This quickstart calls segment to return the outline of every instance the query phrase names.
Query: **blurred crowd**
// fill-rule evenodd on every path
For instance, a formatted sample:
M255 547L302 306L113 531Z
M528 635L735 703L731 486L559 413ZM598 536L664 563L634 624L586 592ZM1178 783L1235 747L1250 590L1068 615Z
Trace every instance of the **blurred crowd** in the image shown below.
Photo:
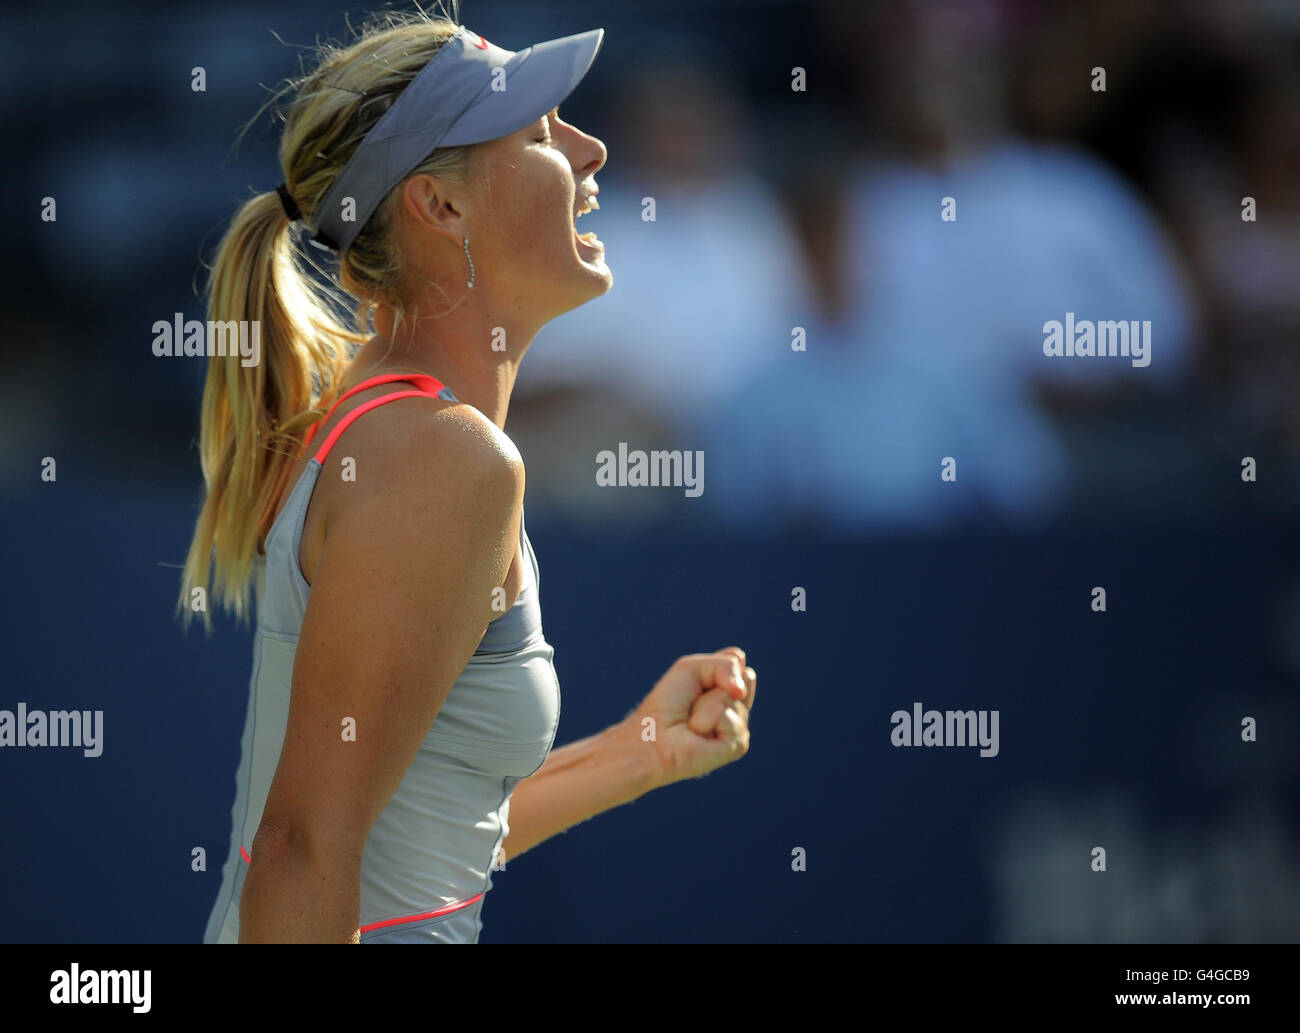
M605 243L615 282L609 293L547 325L524 361L507 426L529 465L529 512L547 511L567 520L699 520L757 532L812 523L872 531L988 521L1020 526L1068 513L1118 517L1213 515L1244 505L1286 512L1300 502L1300 7L1261 0L881 0L879 3L665 4L652 22L644 12L570 4L573 27L522 3L466 3L461 18L505 45L603 24L608 29L604 58L565 106L563 115L610 146L597 212L583 218ZM68 66L99 84L42 98L48 117L27 121L37 146L20 174L29 195L61 197L59 223L16 227L9 285L26 302L11 306L17 339L36 343L21 360L33 368L11 383L12 448L67 416L64 400L12 386L59 382L70 358L99 391L79 401L122 448L155 441L162 430L175 466L154 456L150 469L192 477L202 366L153 359L143 344L154 319L201 313L202 258L249 187L268 190L275 179L273 127L253 134L243 151L265 168L232 170L234 135L261 98L250 86L294 72L294 51L267 34L307 43L322 27L313 11L231 10L213 26L181 7L142 37L136 24L114 20L93 38L67 37ZM704 495L685 501L679 491L611 491L596 484L596 453L627 447L704 452ZM1150 321L1151 357L1146 367L1124 359L1043 355L1043 323L1089 319ZM2 43L12 77L39 58L40 46ZM1241 458L1256 458L1259 481L1242 492ZM188 67L206 66L205 95L189 91ZM1253 198L1253 219L1243 220L1243 198Z
M1300 436L1300 9L1258 3L940 2L821 5L806 8L807 88L746 107L746 85L719 61L657 58L623 82L592 131L612 130L597 227L616 278L611 293L547 326L526 360L511 418L530 465L530 505L557 505L576 518L620 507L631 517L655 508L647 493L602 492L591 485L590 454L626 439L706 453L705 515L746 531L805 523L895 529L976 521L1030 523L1066 512L1119 516L1217 513L1241 503L1241 457L1256 457L1271 506L1294 505ZM1066 318L1151 321L1151 361L1043 355L1043 323ZM656 198L656 221L642 221L642 197ZM656 503L680 513L680 500L660 492ZM950 456L956 480L941 480L941 462ZM1245 197L1254 198L1255 221L1242 220ZM791 346L800 327L806 350Z

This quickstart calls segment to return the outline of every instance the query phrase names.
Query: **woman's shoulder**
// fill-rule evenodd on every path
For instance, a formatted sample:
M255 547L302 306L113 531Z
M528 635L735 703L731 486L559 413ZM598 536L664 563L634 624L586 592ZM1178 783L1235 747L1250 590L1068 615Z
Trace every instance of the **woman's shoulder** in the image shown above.
M386 418L358 420L347 432L352 441L342 437L329 458L334 461L335 454L354 460L353 477L364 490L339 493L360 501L370 495L392 499L395 492L413 500L456 497L468 513L493 510L516 499L521 505L524 470L521 454L509 436L472 405L440 399L430 404L411 399L377 408Z
M489 476L512 477L523 473L522 457L511 438L478 409L465 402L440 400L443 405L411 406L396 414L394 423L383 436L382 448L393 462L409 466L428 474L462 474L475 477Z

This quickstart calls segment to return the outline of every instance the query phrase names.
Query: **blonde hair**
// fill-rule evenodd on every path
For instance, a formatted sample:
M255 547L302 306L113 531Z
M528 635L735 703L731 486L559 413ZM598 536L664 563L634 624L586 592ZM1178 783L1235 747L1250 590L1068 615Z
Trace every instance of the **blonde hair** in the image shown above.
M372 330L371 317L378 302L392 306L401 321L407 286L401 257L392 240L393 213L399 192L395 187L377 208L339 263L336 275L319 266L296 234L275 190L259 194L240 205L216 251L206 289L208 319L259 321L262 346L260 363L246 367L235 357L210 356L201 409L199 451L206 491L184 567L177 610L187 628L197 610L211 632L210 606L190 603L199 587L222 605L241 622L249 622L252 563L302 448L301 433L327 412L352 353ZM356 28L350 45L327 43L317 46L314 70L286 82L267 104L293 93L285 113L278 158L287 190L307 221L363 138L456 29L455 3L450 19L422 12L378 14ZM470 176L475 145L437 149L410 174L429 174L462 184Z

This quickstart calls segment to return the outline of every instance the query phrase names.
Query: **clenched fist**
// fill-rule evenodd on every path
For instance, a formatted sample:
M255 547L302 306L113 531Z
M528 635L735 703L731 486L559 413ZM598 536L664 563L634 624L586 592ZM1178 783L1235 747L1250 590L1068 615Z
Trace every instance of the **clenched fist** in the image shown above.
M661 787L687 778L698 777L744 756L751 742L748 724L756 693L756 670L746 665L746 654L739 647L730 647L711 654L690 654L677 659L627 720L639 731L643 747L655 752L658 775L655 783Z

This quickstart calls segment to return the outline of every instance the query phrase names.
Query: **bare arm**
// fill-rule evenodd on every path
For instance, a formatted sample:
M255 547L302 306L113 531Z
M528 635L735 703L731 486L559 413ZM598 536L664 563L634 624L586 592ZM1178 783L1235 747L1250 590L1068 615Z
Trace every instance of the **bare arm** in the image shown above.
M748 715L756 694L756 671L747 665L744 651L735 646L710 654L692 654L678 658L629 717L595 735L552 752L538 772L516 785L509 813L510 831L502 848L507 862L547 839L595 815L631 801L652 790L687 778L698 777L745 754L749 748Z
M637 727L625 722L551 752L541 769L517 785L511 799L509 823L510 831L502 847L505 862L551 837L598 814L634 800L658 786L658 767L653 749L641 740Z
M434 411L413 400L390 403L391 419L356 423L349 448L364 474L326 515L326 532L298 645L284 745L253 847L240 907L240 942L358 942L361 858L369 831L393 795L440 708L494 615L491 590L502 584L515 554L523 492L523 466L509 441L484 418L461 407ZM355 721L355 741L343 740L343 721Z

